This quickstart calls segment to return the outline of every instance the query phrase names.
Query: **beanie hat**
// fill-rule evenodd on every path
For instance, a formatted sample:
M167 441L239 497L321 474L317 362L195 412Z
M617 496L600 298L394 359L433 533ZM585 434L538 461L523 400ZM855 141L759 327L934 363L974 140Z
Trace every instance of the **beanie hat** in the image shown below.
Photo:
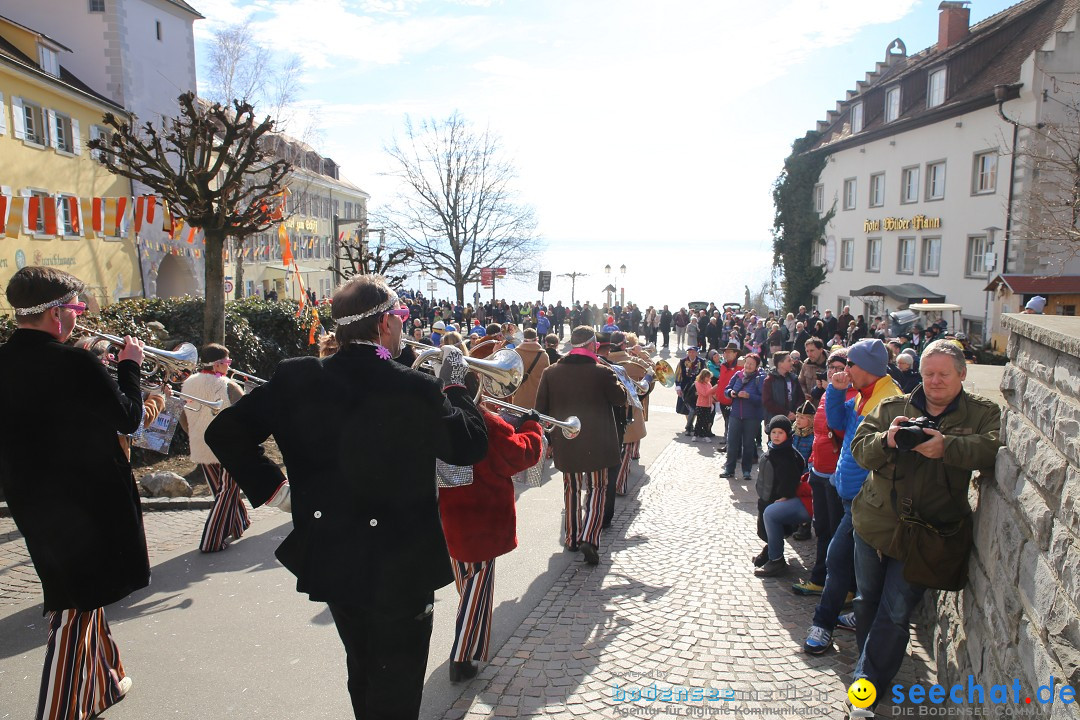
M796 414L805 415L814 415L816 412L816 407L812 401L807 400L800 408L796 410Z
M445 323L441 320L435 322L431 328L435 331L445 331Z
M791 421L786 416L780 415L776 415L770 421L767 429L770 434L773 429L782 429L786 434L788 439L790 439L792 434L792 428Z
M1033 310L1038 313L1041 313L1045 307L1047 300L1043 297L1037 295L1029 300L1025 306L1026 309Z
M886 376L889 357L888 351L881 339L862 339L848 348L848 361L863 370L874 376L881 377Z

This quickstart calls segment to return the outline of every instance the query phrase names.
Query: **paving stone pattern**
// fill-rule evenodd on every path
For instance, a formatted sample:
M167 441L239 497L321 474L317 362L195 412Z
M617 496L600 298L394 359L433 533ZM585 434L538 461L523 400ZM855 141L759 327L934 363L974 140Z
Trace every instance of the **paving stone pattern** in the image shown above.
M11 517L0 517L0 605L13 605L41 598L38 579L24 542ZM163 555L182 549L197 549L208 513L207 509L151 512L144 513L144 524L151 563ZM253 510L249 507L249 515L254 526L262 519L276 517L280 514L276 509L263 507Z
M756 535L756 498L752 483L718 478L722 456L710 447L679 438L663 451L628 497L621 498L613 527L604 534L599 567L574 562L444 717L451 719L532 717L587 718L666 715L705 717L727 713L738 717L788 713L814 717L844 717L846 690L854 664L854 635L838 630L837 651L816 658L803 654L801 647L816 599L796 596L789 588L812 564L814 542L789 543L787 557L792 569L789 576L762 580L753 576L751 559L763 545ZM736 701L681 700L666 702L633 699L635 690L648 693L654 684L657 689L692 689L735 691ZM933 677L926 653L915 643L897 682ZM892 713L883 703L878 714Z

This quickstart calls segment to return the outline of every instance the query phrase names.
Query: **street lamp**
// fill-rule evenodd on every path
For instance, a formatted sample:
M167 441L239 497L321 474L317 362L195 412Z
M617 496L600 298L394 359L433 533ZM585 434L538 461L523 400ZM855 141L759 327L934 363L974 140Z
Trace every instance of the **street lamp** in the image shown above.
M575 299L576 279L580 277L587 277L588 273L575 272L560 274L559 277L566 277L570 278L572 282L571 308L575 305Z
M607 305L610 310L613 298L612 294L614 286L611 283L612 266L609 264L604 265L604 272L608 279L608 284L605 290L607 294ZM622 264L619 269L620 275L625 275L627 269L625 264ZM625 291L623 287L622 298L620 305L624 304Z
M987 234L987 242L986 251L984 257L984 267L987 272L987 287L984 305L984 318L982 343L984 348L989 348L991 334L989 324L989 300L991 291L989 285L992 279L992 274L996 267L996 257L993 252L995 236L1001 229L995 226L991 226L983 229Z

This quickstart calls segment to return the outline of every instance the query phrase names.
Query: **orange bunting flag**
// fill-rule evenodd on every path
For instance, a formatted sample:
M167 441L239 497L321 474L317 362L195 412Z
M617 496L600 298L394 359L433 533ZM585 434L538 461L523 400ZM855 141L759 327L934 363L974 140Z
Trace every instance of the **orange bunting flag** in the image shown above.
M309 345L313 345L316 344L316 331L321 325L318 313L317 305L312 304L312 318L309 336Z
M288 232L285 226L283 224L279 226L278 235L282 250L282 263L286 268L293 263L293 257L291 249L291 243Z
M6 236L7 214L8 213L10 197L6 195L0 194L0 237Z
M175 227L174 220L168 205L163 200L162 205L162 230L168 233L169 237L173 239Z
M159 197L152 195L146 196L145 222L149 225L153 223L155 215L155 211Z
M117 226L117 198L112 198L108 197L103 199L104 203L104 225L103 230L106 235L115 234L114 230Z
M92 222L91 226L94 232L102 235L103 225L102 221L104 208L103 198L98 197L94 197L92 201Z
M25 198L20 196L14 196L10 198L10 207L8 213L8 220L6 228L6 235L9 237L17 237L20 233L24 225L24 216Z
M36 196L29 196L27 204L27 221L26 225L31 232L36 231L37 223L37 218L40 217L40 198Z
M195 239L196 234L198 230L195 226L189 226L188 234L186 241L189 244L193 244Z
M129 198L125 197L120 197L115 199L117 204L116 216L114 226L108 226L115 230L114 235L121 236L124 230L123 226L129 206Z
M135 200L134 225L134 229L136 234L140 233L145 212L146 198L145 196L138 196Z
M57 208L55 199L50 197L42 198L42 203L44 219L44 233L47 235L57 235Z
M79 210L80 202L78 198L73 196L63 198L63 202L67 203L67 215L70 219L71 228L74 235L81 235L80 216Z

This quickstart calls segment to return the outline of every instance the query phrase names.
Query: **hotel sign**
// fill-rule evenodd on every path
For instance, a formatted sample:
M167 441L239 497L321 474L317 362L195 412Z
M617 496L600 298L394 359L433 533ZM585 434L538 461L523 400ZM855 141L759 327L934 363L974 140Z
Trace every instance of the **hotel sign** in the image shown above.
M909 218L888 217L881 219L869 219L864 221L864 232L868 233L872 232L914 230L941 229L941 217L927 217L922 214Z
M291 218L287 224L299 231L303 231L318 232L318 219L310 219Z

